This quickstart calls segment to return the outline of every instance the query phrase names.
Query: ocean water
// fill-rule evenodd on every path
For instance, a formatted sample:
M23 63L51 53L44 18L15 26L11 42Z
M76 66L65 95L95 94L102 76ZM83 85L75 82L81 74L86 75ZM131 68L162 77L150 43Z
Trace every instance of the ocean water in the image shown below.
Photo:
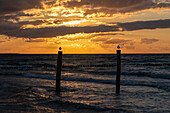
M116 55L63 55L63 63L61 77L61 93L59 94L55 92L56 65L57 65L57 55L12 55L0 55L0 73L1 77L13 77L8 84L12 84L12 81L21 80L22 85L15 85L16 89L20 87L25 84L27 84L26 87L10 96L10 100L6 98L5 102L0 101L0 109L3 109L4 106L10 108L10 104L13 107L24 105L27 107L33 107L35 111L41 107L41 112L45 109L49 109L49 112L53 111L57 111L57 106L63 109L57 112L72 112L78 110L83 109L84 112L108 112L106 113L115 112L122 112L120 113L129 112L146 112L169 113L170 111L170 54L123 54L121 57L122 62L121 77L121 91L119 96L115 94L116 66ZM3 82L2 81L1 86L7 86L7 83ZM17 98L21 98L22 96L23 101L18 101ZM11 101L12 98L15 102ZM29 81L31 83L28 85ZM13 102L15 106L12 104Z

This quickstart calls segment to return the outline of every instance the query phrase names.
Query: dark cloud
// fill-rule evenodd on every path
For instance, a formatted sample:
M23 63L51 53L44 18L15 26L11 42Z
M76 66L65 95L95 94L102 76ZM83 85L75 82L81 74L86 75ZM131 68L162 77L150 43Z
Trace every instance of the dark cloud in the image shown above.
M134 49L135 48L134 43L135 45L135 41L131 40L121 39L111 39L105 38L101 37L103 38L96 38L91 41L97 42L101 42L98 44L103 48L107 49L108 48L112 48L114 44L115 45L120 45L121 48L132 49Z
M93 26L77 27L63 27L65 26L59 27L53 27L41 28L23 29L15 30L11 30L8 32L9 31L4 32L0 32L0 34L3 34L9 36L17 37L32 38L46 37L50 37L63 36L67 34L83 33L87 33L102 32L117 31L119 30L117 26L109 26L101 25L99 26Z
M17 22L21 19L18 19L22 16L23 18L23 16L28 17L35 16L33 14L29 14L21 12L16 12L18 13L12 14L14 13L10 14L5 15L7 14L2 15L4 14L0 14L0 21L3 22L1 21L6 22L7 22L12 20Z
M83 33L101 33L93 35L93 37L104 35L109 35L101 32L109 32L116 31L120 31L120 28L123 28L123 30L131 31L134 30L147 29L166 28L170 28L170 19L165 20L147 21L140 21L128 23L117 23L117 25L109 26L105 25L95 26L74 27L60 26L62 27L54 27L38 28L34 28L22 29L22 26L25 25L31 24L32 25L40 25L45 22L46 24L46 21L39 20L35 21L28 21L16 23L10 22L0 22L0 34L6 35L9 36L18 37L31 38L50 37L63 36L68 34ZM110 35L124 35L122 34L117 34L111 33Z
M133 41L131 40L119 39L111 39L106 41L105 40L104 44L122 44L123 42L123 44Z
M81 7L85 6L88 7L86 6L97 7L101 7L114 8L118 8L127 7L142 3L143 2L147 2L152 0L81 0L80 2L78 1L69 1L64 4L66 7Z
M89 9L87 9L84 14L85 15L89 15L99 13L104 13L105 15L109 14L110 16L114 15L112 14L121 13L133 12L146 9L152 8L150 7L154 4L152 3L141 3L141 4L129 7L123 8L116 8L118 9L110 8L105 8L105 7L94 9L95 8Z
M165 8L169 8L170 7L170 3L164 4L166 3L160 3L158 4L154 7Z
M37 20L35 21L27 21L16 23L11 22L7 21L1 21L0 24L0 34L4 34L8 35L8 32L16 32L22 29L20 28L24 25L28 25L29 24L34 25L38 25L43 23L45 22L41 20Z
M135 22L123 23L118 23L118 26L122 28L123 28L123 30L129 31L136 30L145 29L149 29L164 28L170 28L170 19L166 19L164 20L147 21L139 21Z
M13 12L20 11L33 8L41 8L42 6L41 1L43 0L0 0L0 14L12 13Z
M17 24L24 25L29 25L27 24L35 25L39 25L43 23L46 23L48 21L39 20L35 20L37 21L26 21L20 22Z
M0 24L0 34L5 34L5 32L9 32L15 30L15 31L19 30L22 25L18 24L19 23L7 22L1 21Z
M0 19L1 23L3 21L8 21L10 19L18 21L19 20L16 15L10 15L4 16L6 15L0 15Z
M141 38L141 43L146 44L151 44L155 42L158 42L160 40L158 39L153 39L143 38L142 40Z
M112 35L125 35L122 33L102 33L98 34L94 34L93 37L97 36L101 36Z
M106 14L112 14L110 15L117 13L121 13L132 12L140 10L152 8L161 7L161 6L158 6L158 4L152 2L152 0L81 0L80 2L78 1L69 1L63 4L65 5L65 6L70 8L77 7L83 7L85 10L85 15L102 12ZM170 6L170 5L165 4L167 5L165 7ZM165 5L163 6L162 4L162 7L164 7Z
M134 49L134 43L136 43L132 40L122 39L117 39L113 38L115 39L111 38L103 37L97 37L99 38L95 38L90 41L92 41L98 43L99 42L101 43L99 43L102 48L110 48L111 46L109 45L113 45L116 44L116 45L118 44L122 47L120 48L124 47L123 48L125 47L127 49Z
M120 13L133 12L142 10L146 9L155 8L170 8L170 4L164 3L162 3L158 4L153 2L153 0L83 0L79 1L73 0L64 3L64 6L71 8L76 7L80 7L84 9L85 11L85 13L83 14L87 15L94 14L102 12L103 13L113 15L111 14Z

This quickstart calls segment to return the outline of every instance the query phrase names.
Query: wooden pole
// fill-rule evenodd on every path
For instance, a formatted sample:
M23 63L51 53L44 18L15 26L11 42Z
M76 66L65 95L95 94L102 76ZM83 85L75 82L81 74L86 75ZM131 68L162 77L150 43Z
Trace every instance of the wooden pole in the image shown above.
M117 50L117 70L116 83L116 94L120 94L120 82L121 68L121 50Z
M62 62L62 52L63 51L58 51L58 55L57 66L56 79L56 92L60 92L61 90L60 85L61 87L61 81L60 83L61 76ZM61 48L59 49L61 50Z

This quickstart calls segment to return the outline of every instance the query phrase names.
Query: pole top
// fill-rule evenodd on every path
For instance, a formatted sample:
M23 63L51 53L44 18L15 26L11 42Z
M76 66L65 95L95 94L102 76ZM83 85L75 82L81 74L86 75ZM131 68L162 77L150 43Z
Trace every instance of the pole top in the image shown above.
M117 49L120 49L120 46L118 44Z
M59 50L62 50L61 46L60 48L59 46Z

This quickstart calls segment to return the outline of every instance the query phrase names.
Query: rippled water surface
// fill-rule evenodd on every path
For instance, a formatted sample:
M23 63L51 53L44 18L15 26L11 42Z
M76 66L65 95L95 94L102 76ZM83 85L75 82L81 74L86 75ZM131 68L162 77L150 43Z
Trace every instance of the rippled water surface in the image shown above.
M11 97L12 99L16 99L22 96L26 100L21 100L21 102L16 102L15 105L23 104L28 103L36 106L40 109L55 109L61 105L68 106L70 110L65 111L63 110L60 111L67 112L71 112L71 109L82 109L85 111L93 110L97 112L155 112L170 112L170 107L169 109L170 101L170 54L162 54L146 55L142 55L122 55L122 64L121 87L121 94L116 96L115 91L116 67L116 55L63 55L63 61L61 81L61 90L62 90L60 94L56 94L55 90L55 86L57 55L0 55L0 75L6 77L12 77L13 79L7 79L11 82L5 84L2 81L1 85L4 87L10 86L15 78L23 84L27 86L23 90L19 92L15 92ZM6 106L10 105L12 100L0 101L0 108L5 105ZM15 88L23 85L19 86L15 85ZM10 104L5 104L6 101ZM44 104L39 104L44 102Z

